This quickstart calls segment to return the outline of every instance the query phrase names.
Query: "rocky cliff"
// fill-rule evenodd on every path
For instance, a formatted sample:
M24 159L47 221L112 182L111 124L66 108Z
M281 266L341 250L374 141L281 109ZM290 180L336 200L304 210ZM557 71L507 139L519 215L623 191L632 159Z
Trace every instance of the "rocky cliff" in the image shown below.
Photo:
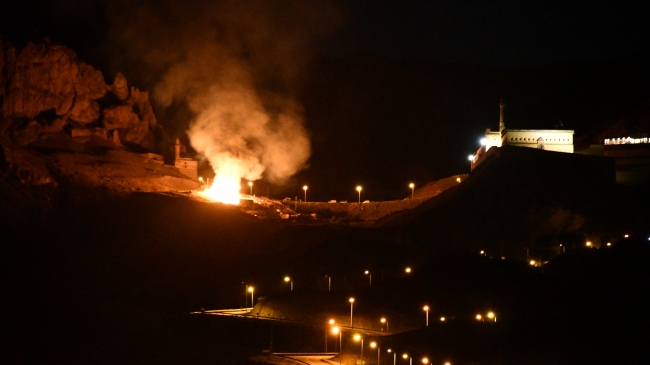
M121 193L135 191L174 191L196 189L198 182L187 179L174 168L162 165L162 157L151 153L155 145L154 130L163 128L158 125L147 93L129 86L124 76L119 72L111 84L106 84L103 74L78 58L73 50L64 46L46 43L34 44L18 49L0 38L0 147L0 199L0 208L12 206L17 197L26 192L48 190L48 196L41 201L33 201L34 207L63 196L61 201L84 200L98 196L97 191Z
M24 49L18 49L0 39L0 103L2 107L0 130L20 146L27 146L47 134L65 131L72 137L88 136L94 134L105 138L119 140L125 144L151 150L155 146L152 129L156 127L156 119L149 101L148 94L133 87L129 88L126 80L121 73L116 74L112 85L107 85L101 72L84 62L78 59L74 51L62 45L42 44L28 44Z

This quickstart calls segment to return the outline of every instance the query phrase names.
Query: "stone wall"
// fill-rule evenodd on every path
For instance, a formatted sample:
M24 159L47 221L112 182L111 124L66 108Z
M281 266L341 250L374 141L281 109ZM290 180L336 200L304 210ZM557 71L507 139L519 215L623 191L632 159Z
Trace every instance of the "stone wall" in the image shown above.
M297 213L311 214L315 213L320 217L329 218L331 217L344 218L350 221L375 221L395 212L408 209L412 209L429 198L417 198L413 199L408 199L392 201L388 201L361 203L335 203L313 202L297 202ZM296 202L292 202L283 203L293 208L296 207Z

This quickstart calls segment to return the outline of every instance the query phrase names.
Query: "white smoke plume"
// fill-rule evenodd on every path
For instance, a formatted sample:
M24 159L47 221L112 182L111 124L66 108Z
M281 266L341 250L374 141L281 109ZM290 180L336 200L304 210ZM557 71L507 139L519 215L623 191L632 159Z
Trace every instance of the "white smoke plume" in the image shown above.
M341 17L337 10L324 2L298 1L234 1L175 2L170 0L161 2L155 1L134 8L132 4L125 2L112 8L111 17L114 21L110 36L133 58L137 57L153 71L161 74L160 79L156 81L153 95L156 101L165 107L184 103L194 115L187 131L192 147L209 161L218 175L222 173L235 174L250 181L264 177L279 184L304 167L311 153L309 135L304 125L303 111L296 98L308 61L306 53L314 40L329 33L340 24Z

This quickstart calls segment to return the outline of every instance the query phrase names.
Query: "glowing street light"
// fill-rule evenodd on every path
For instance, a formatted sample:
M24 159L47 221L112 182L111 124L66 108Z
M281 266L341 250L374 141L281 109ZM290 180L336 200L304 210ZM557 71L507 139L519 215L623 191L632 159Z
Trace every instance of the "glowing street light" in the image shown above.
M255 307L254 306L254 287L252 286L248 286L248 292L252 293L251 294L251 308Z
M387 333L388 331L388 322L386 318L384 317L383 316L380 320L380 323L382 323L382 332L383 330L383 325L385 325L386 331Z
M354 338L354 340L361 343L360 350L360 357L363 358L363 337L359 334L355 334L353 338Z
M429 359L427 357L423 357L421 361L422 361L423 364L429 364Z
M412 358L406 353L402 355L403 359L407 359L408 357L409 361L409 365L412 365Z
M469 161L473 161L474 159L474 155L468 155L468 159Z
M480 321L484 318L482 316L481 314L477 314L475 318Z
M342 342L341 338L342 333L341 329L337 326L334 326L332 329L332 334L338 334L339 336L339 360L340 358L339 364L341 365L342 349Z
M587 247L592 247L592 242L591 241L587 241L586 244Z
M365 275L369 275L369 285L372 285L372 278L371 271L370 273L367 269L364 273Z
M393 352L392 349L388 348L390 349L387 349L387 352L390 353L392 352L394 356L394 364L392 365L396 365L396 352Z
M487 316L490 320L494 320L492 321L496 322L496 314L495 316L494 312L491 311L487 313Z
M328 329L326 326L325 331L325 353L329 352L328 351ZM330 319L328 322L328 323L330 326L334 326L335 325L335 321L334 319ZM333 329L332 327L332 331L334 331Z
M307 202L307 193L308 187L309 186L305 185L303 187L304 192L305 202Z
M414 196L414 183L410 183L409 186L411 188L412 192L412 200Z
M440 321L443 322L447 319L443 316L444 317L440 317Z
M480 145L484 146L485 144L486 146L486 138L481 138L480 141Z
M426 316L426 326L428 326L428 318L429 306L427 305L426 304L423 308L424 312L425 310Z
M360 195L362 188L361 186L357 186L356 189L358 191L359 197L359 204L360 202Z
M377 343L373 341L373 342L370 343L370 347L373 348L377 347L377 356L378 360L377 364L380 364L380 348Z
M285 282L290 282L290 290L293 291L293 280L288 276L287 275L284 279Z
M406 267L405 270L405 271L407 274L411 273L412 269L410 267Z
M250 194L252 197L252 192L253 182L249 181L248 184L248 185L250 189Z
M355 300L352 296L349 300L351 307L350 323L350 327L353 328L353 304Z

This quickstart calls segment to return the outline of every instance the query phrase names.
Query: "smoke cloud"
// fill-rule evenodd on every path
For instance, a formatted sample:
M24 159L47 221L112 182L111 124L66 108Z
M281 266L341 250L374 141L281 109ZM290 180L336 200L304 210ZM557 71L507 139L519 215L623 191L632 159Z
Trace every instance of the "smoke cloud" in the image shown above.
M298 1L229 1L179 2L169 0L145 2L135 8L128 2L111 3L109 13L112 24L109 39L124 58L136 60L139 71L150 74L154 100L163 107L185 105L193 115L187 131L192 147L209 161L217 174L228 173L250 180L265 178L279 184L304 167L311 153L309 135L305 127L302 108L296 98L309 61L309 50L319 38L332 32L343 20L336 7L324 2Z

